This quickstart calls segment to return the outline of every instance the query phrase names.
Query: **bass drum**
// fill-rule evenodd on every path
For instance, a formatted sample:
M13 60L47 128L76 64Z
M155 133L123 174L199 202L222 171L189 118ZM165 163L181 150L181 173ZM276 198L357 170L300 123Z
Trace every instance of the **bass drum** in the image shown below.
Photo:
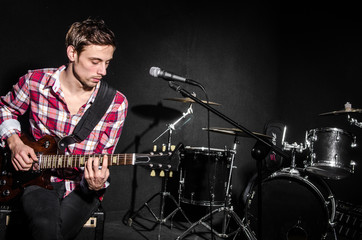
M331 191L327 184L320 177L313 175L308 175L300 170L299 173L290 173L288 169L282 169L263 180L261 185L262 189L261 209L262 221L258 224L258 185L254 182L248 193L247 198L245 214L245 219L248 227L258 235L260 226L262 234L262 239L275 240L288 240L299 239L297 240L312 239L319 240L324 239L334 219L335 213L335 201Z

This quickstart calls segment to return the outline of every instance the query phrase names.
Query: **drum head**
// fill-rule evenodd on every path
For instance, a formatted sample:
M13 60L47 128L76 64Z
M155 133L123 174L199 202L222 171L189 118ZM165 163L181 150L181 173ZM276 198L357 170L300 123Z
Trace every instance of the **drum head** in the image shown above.
M322 193L310 182L294 177L277 176L266 180L262 184L262 205L261 209L262 213L261 228L263 239L274 240L309 239L322 239L326 233L329 222L329 212L326 207L327 205ZM246 218L251 228L256 232L258 231L258 188L254 186L254 189L250 196L254 195L254 197L248 201Z

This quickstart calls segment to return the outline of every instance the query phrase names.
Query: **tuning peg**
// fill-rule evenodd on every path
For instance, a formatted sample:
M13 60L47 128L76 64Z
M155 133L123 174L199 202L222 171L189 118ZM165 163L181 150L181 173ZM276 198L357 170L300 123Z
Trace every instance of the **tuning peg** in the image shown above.
M165 175L164 171L162 169L160 172L160 177L164 177Z
M153 177L157 174L155 174L155 170L152 170L150 174L151 177Z
M169 171L169 177L172 178L173 176L173 171Z

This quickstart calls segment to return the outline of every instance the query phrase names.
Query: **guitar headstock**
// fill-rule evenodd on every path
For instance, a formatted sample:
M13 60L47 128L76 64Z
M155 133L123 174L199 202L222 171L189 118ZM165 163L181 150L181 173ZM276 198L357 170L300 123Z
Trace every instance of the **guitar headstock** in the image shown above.
M161 151L157 153L157 147L154 146L153 150L154 151L147 155L137 155L137 160L135 164L145 166L151 169L151 177L156 175L155 171L160 171L159 176L164 177L167 173L171 178L174 171L178 171L180 163L181 156L181 149L184 147L181 143L176 146L171 146L170 152L169 150L168 152L165 146L166 145L162 145Z

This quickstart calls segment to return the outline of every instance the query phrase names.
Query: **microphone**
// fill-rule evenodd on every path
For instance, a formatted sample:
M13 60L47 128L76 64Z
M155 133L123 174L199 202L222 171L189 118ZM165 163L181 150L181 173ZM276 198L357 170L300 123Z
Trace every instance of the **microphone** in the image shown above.
M187 83L198 86L199 85L196 81L179 76L170 72L168 72L157 67L151 67L149 73L152 76L157 78L161 78L168 81L176 81L180 82Z

